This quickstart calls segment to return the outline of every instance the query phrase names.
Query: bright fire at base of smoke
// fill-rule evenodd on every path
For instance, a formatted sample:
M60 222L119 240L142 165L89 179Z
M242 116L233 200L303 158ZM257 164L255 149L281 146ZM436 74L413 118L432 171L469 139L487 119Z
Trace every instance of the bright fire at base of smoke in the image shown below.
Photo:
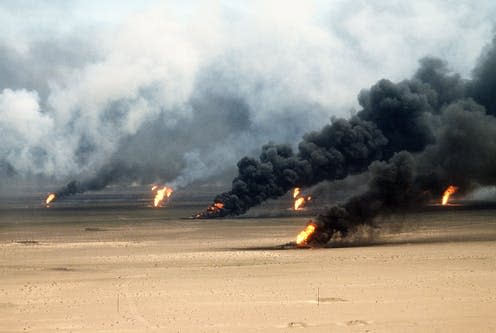
M154 198L153 205L155 207L162 207L168 200L172 194L174 190L170 187L165 186L161 188L159 186L155 185L151 189L154 194Z
M300 188L295 188L293 191L293 198L294 200L293 205L293 209L296 210L301 210L307 202L311 200L313 198L310 196L305 197L300 195L301 193Z
M299 247L304 247L308 245L309 238L310 238L312 234L314 234L316 227L312 222L310 222L303 231L300 232L297 236L296 241L296 245Z
M451 185L444 191L442 198L441 204L443 205L447 205L449 201L450 196L455 193L458 189L458 187Z
M47 197L45 201L45 204L48 205L56 199L56 197L55 193L50 193Z

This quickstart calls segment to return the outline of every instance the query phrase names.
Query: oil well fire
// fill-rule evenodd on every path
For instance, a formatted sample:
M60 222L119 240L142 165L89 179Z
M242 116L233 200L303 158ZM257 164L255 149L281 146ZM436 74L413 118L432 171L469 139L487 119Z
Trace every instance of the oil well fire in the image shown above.
M335 119L319 131L307 133L297 147L296 153L290 145L267 144L263 147L259 158L245 157L238 161L238 174L233 180L231 189L216 196L213 205L206 210L195 215L196 218L216 218L240 215L267 200L281 197L293 189L295 199L299 194L300 188L309 188L323 181L336 181L355 174L368 173L370 179L365 191L350 198L345 202L329 207L310 222L298 236L297 241L299 245L325 244L336 234L347 235L361 225L373 225L374 218L380 215L404 211L436 201L441 196L441 205L448 205L451 196L456 192L462 195L479 186L496 185L496 118L496 103L488 88L496 83L495 43L483 54L471 80L462 79L459 74L451 73L444 62L438 59L428 58L421 59L421 66L412 78L396 83L386 80L381 80L367 90L361 91L358 99L362 109L349 119Z
M441 206L449 205L450 197L456 192L462 196L478 186L496 185L496 99L493 92L496 85L496 41L483 52L470 80L450 71L445 62L436 58L425 58L420 61L420 67L411 78L396 83L383 79L357 95L361 109L348 119L333 119L320 130L306 133L297 146L270 143L263 146L259 157L242 157L237 164L238 173L234 178L230 189L217 195L206 209L193 215L195 219L220 218L238 216L270 199L277 199L291 192L293 200L292 208L295 212L302 209L312 199L312 195L302 195L302 189L308 189L324 181L333 182L354 175L368 173L369 180L365 190L320 212L297 237L297 246L326 245L336 234L345 237L361 225L373 226L376 216L401 212L441 200ZM47 197L45 205L70 195L101 187L127 171L111 169L89 180L81 182L73 181ZM173 193L172 187L153 187L155 197L153 207L160 207Z

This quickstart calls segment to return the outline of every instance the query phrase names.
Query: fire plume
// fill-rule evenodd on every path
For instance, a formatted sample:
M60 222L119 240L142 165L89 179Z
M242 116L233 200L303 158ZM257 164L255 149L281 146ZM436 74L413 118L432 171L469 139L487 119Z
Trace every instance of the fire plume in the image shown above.
M306 197L302 196L299 195L301 194L300 187L299 189L298 187L293 190L293 200L294 198L293 208L294 210L298 210L302 209L305 204L312 199L311 196Z
M56 197L55 193L50 193L47 197L45 201L45 204L48 205L56 199Z
M214 203L213 205L208 208L208 210L212 210L214 211L220 209L221 209L225 206L224 205L223 203Z
M301 206L305 203L305 198L301 197L297 199L294 202L294 210L299 210Z
M296 240L296 245L299 247L303 247L307 246L310 237L315 233L316 227L314 223L310 222L303 231L302 231L297 235Z
M155 192L154 201L153 205L155 206L153 207L162 207L163 205L172 194L174 190L170 187L165 186L161 188L158 187L160 186L154 185L152 188L152 192Z
M220 202L216 202L211 205L203 212L197 214L193 216L195 219L202 218L211 218L218 217L219 214L224 207L224 204Z
M217 202L208 207L206 211L207 211L207 214L215 214L220 210L224 208L224 204L219 202ZM199 217L198 215L197 217Z
M443 194L442 199L442 205L447 205L450 197L453 194L458 190L458 187L451 185L447 187Z

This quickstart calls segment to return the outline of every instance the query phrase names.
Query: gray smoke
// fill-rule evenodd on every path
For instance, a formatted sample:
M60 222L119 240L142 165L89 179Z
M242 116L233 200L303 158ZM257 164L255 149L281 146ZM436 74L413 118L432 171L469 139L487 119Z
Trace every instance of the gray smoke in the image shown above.
M197 217L218 217L242 214L265 200L283 195L293 187L307 187L322 181L341 179L349 175L364 172L373 161L389 159L396 152L405 151L418 154L423 169L419 179L428 191L439 191L439 185L456 182L464 191L477 184L492 184L494 175L493 148L496 135L493 116L485 114L485 108L491 109L493 99L482 99L475 88L479 85L483 77L486 84L490 84L489 76L481 73L480 67L493 74L496 63L491 57L483 56L475 71L474 79L470 81L461 79L459 75L451 73L444 62L438 59L426 58L420 61L421 66L412 79L396 83L386 80L381 80L369 89L361 92L358 99L362 108L351 120L335 120L320 131L305 135L296 155L288 146L268 145L263 147L259 160L245 157L238 162L239 175L233 180L232 189L217 196L213 202L224 206L202 212ZM494 43L486 53L491 54L496 48ZM374 196L381 196L377 190L370 189ZM494 90L496 81L492 81Z
M86 192L87 191L93 191L100 190L110 183L129 177L136 173L136 169L134 170L127 167L123 167L122 165L109 165L101 169L97 176L85 180L79 181L73 180L61 188L54 192L56 196L53 201L56 201L68 196Z
M496 7L492 1L478 2L477 6L453 6L442 1L416 2L405 6L372 1L358 4L336 3L259 1L234 5L230 3L147 5L125 3L118 6L80 2L32 2L18 1L0 5L0 17L4 31L0 39L0 184L30 182L61 184L76 179L80 189L98 189L110 183L166 182L183 186L194 181L221 174L241 156L254 154L260 146L270 140L295 144L304 133L319 126L330 115L344 116L354 106L353 97L357 89L384 75L395 80L414 69L416 59L424 54L446 55L465 76L475 61L477 51L489 35ZM324 143L320 156L315 152L314 166L325 161L321 158L340 159L334 151L326 152ZM414 84L399 88L400 93L418 93ZM359 149L372 149L370 156L350 158L373 159L376 142ZM370 125L349 125L356 130L363 126L368 132ZM428 34L424 32L426 18L430 21ZM487 19L481 19L480 12L487 13ZM427 121L420 116L415 121ZM350 154L370 154L364 151ZM113 12L109 17L102 12Z

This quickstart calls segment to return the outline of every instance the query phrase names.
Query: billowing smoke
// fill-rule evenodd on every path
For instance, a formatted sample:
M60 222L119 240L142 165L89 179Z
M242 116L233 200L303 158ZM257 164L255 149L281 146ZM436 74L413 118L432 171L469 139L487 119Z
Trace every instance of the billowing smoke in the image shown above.
M396 154L387 162L373 162L369 169L371 177L367 190L363 193L353 197L345 203L327 208L325 212L319 215L313 223L316 228L315 233L306 241L305 245L323 246L333 237L345 237L359 226L364 225L374 225L374 219L377 215L392 213L410 208L426 202L429 198L419 185L416 176L414 159L410 153L401 152Z
M363 193L351 198L343 204L339 204L328 208L311 223L315 226L315 232L306 240L304 245L321 246L326 244L334 237L345 237L363 225L374 226L374 218L380 215L385 215L416 208L432 199L433 194L437 199L448 184L456 184L462 193L482 185L496 185L496 175L496 118L486 114L483 107L472 100L462 100L449 105L442 110L440 126L436 133L436 143L428 146L424 152L413 155L404 151L396 154L387 162L373 162L369 168L370 179L367 190Z
M451 73L444 62L438 59L428 58L421 60L421 66L412 79L394 83L387 80L381 80L369 89L361 92L358 99L362 108L351 120L334 120L320 131L305 134L296 154L287 146L265 145L258 160L245 157L238 162L239 175L233 180L232 189L217 196L214 200L217 206L202 213L197 217L216 217L241 214L265 200L283 195L291 188L310 186L322 181L341 179L349 175L363 172L376 160L388 160L396 152L407 151L418 160L418 172L402 172L414 168L403 153L394 157L387 166L376 162L369 168L373 176L370 188L365 194L351 200L343 206L333 207L327 215L320 216L319 220L331 225L343 225L335 230L345 233L345 226L367 223L381 211L395 207L400 208L414 200L410 197L391 200L388 195L395 196L400 189L410 193L406 186L414 181L406 179L416 177L415 186L420 184L423 191L439 191L441 186L454 182L465 191L476 186L494 184L496 173L494 158L496 137L495 117L484 112L487 107L489 111L495 97L490 98L475 88L480 86L487 90L486 84L493 84L492 89L496 89L496 81L492 81L487 72L496 74L494 58L487 56L495 52L496 46L495 42L482 56L473 80L463 80L459 75ZM383 184L384 174L394 180ZM379 189L379 183L388 190Z
M413 70L417 59L424 55L445 56L465 77L474 63L480 48L490 35L496 7L493 1L479 1L476 6L454 6L444 1L425 1L384 6L383 1L370 1L356 4L312 2L255 1L244 4L216 2L153 4L89 4L85 2L51 3L15 2L0 6L0 15L5 33L0 36L0 127L0 184L29 182L45 184L64 184L76 179L77 191L102 188L110 183L168 183L180 186L218 174L233 166L240 155L251 155L269 140L296 144L303 134L319 126L329 115L346 116L352 107L357 107L353 97L360 87L371 85L378 77L385 76L397 80ZM390 88L390 81L377 84L377 92L364 93L359 100L365 112L352 121L335 121L328 130L345 135L337 146L324 142L327 134L309 134L293 157L283 146L267 146L265 161L276 159L281 163L295 163L293 172L278 178L258 197L232 207L237 214L268 198L277 196L292 183L314 184L318 177L336 179L364 171L373 159L388 157L403 146L414 150L433 139L428 129L421 133L409 129L406 133L423 136L422 142L393 142L395 124L383 124L366 110L378 108L374 94L397 95L415 111L410 118L415 124L430 123L429 112L453 98L450 93L434 98L422 92L426 85L437 91L452 91L450 84L464 83L462 78L453 76L452 83L438 86L422 78ZM446 70L435 63L426 68L425 76L446 78ZM486 69L480 67L475 76L485 82ZM359 137L357 146L348 145L355 135ZM460 94L483 90L475 86ZM489 94L482 94L475 99L482 100ZM249 161L242 166L251 170Z
M469 94L479 103L485 107L487 113L496 116L496 100L494 96L494 88L496 85L496 37L494 37L492 44L484 49L481 56L481 60L473 72L474 80L468 84L468 88Z
M305 135L304 140L299 146L299 153L295 154L290 146L269 144L263 147L259 161L253 158L245 157L238 162L239 175L233 180L233 186L231 191L221 194L215 198L214 202L223 204L222 209L206 211L201 217L214 217L243 214L250 208L270 198L278 198L294 187L311 186L325 179L341 179L352 173L364 172L371 162L381 158L382 149L387 143L386 139L373 123L364 121L358 118L354 118L349 121L337 120L327 126L320 132L313 132Z

